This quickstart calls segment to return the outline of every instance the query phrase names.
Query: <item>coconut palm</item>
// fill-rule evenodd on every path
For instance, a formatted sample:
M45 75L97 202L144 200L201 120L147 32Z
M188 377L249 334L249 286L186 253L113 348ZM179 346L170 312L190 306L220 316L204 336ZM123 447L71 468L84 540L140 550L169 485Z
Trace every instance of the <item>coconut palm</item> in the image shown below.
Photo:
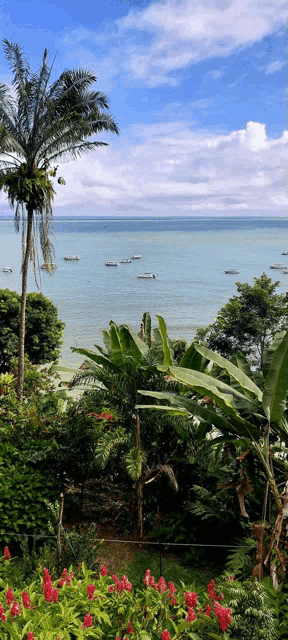
M96 78L92 72L80 69L64 71L55 82L51 80L53 65L49 67L45 48L40 70L32 73L28 62L20 46L4 39L4 51L13 75L13 94L5 84L0 84L0 187L7 195L9 203L15 212L15 226L18 231L22 219L22 297L20 317L18 361L18 399L22 400L23 392L24 368L25 319L28 264L30 259L35 267L36 240L38 236L45 264L53 262L53 248L51 241L52 204L55 191L51 178L56 177L57 169L56 162L76 158L106 143L95 140L93 136L103 131L119 134L118 127L109 112L107 97L102 93L93 89ZM58 184L66 184L62 177L58 177Z
M197 417L200 422L212 425L218 432L214 431L214 438L209 440L209 445L215 445L221 442L225 445L229 443L237 448L238 460L244 460L250 451L260 463L265 474L267 483L267 490L264 498L262 532L259 548L258 563L253 574L260 579L263 575L263 565L269 569L274 586L278 586L280 574L285 575L286 567L285 555L281 550L281 534L287 539L288 507L287 457L288 449L288 426L286 401L288 392L287 360L288 354L288 331L277 334L270 348L266 353L262 372L252 372L243 354L237 353L230 361L201 345L194 343L189 349L193 365L190 369L189 358L186 353L186 367L182 366L185 361L185 354L179 366L159 367L171 378L193 391L193 398L183 394L172 394L139 390L142 394L154 397L159 401L168 401L170 405L138 405L138 409L155 409L174 413L176 409L184 415ZM276 510L276 522L273 529L267 553L263 553L263 536L268 490L271 490ZM237 491L242 515L245 516L244 496L246 479L243 475L237 486ZM209 363L210 371L203 372L202 362L192 357L196 352ZM279 473L284 487L281 493L275 475L275 470Z

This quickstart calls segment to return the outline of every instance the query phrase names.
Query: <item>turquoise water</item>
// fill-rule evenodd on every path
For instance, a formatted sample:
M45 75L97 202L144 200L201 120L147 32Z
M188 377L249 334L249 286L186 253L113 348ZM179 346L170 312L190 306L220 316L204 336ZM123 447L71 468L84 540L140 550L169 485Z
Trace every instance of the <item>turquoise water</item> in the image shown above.
M264 272L281 281L279 292L287 290L288 276L279 271L271 271L268 266L275 262L288 263L288 256L281 256L281 252L288 249L288 219L274 218L223 218L141 219L57 218L54 222L54 244L56 252L57 269L51 276L41 270L41 290L57 305L61 319L66 323L62 356L62 363L75 364L82 360L70 352L70 346L83 346L91 349L95 343L101 343L101 330L107 327L111 318L117 323L128 323L138 331L143 311L150 311L156 325L155 315L160 314L165 318L170 336L174 338L182 336L191 341L198 327L204 326L213 320L221 306L236 292L235 281L251 283ZM20 291L21 236L14 231L13 221L1 219L0 224L0 267L12 266L13 274L0 272L0 287ZM105 260L120 260L131 256L138 251L143 258L114 268L104 266ZM153 280L137 280L136 275L144 272L153 272L157 277ZM62 260L65 254L79 254L81 258L77 263ZM231 267L239 269L239 275L225 275L223 270ZM36 290L32 272L29 276L29 291Z

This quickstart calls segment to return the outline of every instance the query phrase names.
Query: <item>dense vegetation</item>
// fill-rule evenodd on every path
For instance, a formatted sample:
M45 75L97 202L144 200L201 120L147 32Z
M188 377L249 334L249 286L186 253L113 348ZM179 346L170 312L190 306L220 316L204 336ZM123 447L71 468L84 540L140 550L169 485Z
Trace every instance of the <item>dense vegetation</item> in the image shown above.
M145 312L138 335L127 325L110 324L96 350L76 349L85 359L85 363L71 382L71 388L87 382L86 391L75 400L68 399L53 368L41 369L27 360L25 366L24 402L17 401L17 361L11 357L5 373L0 373L0 539L19 559L8 561L8 551L2 562L0 586L0 611L2 602L3 640L12 636L5 601L8 583L34 597L37 608L24 632L28 614L15 620L15 640L48 636L41 622L45 605L40 585L28 587L29 581L38 580L41 567L46 566L53 577L52 589L58 589L57 577L72 564L76 568L84 559L93 575L86 572L80 583L63 584L57 597L66 611L59 627L50 620L60 620L57 601L48 605L47 616L53 627L51 638L101 637L98 628L105 626L105 637L144 640L227 638L249 639L288 638L283 620L287 614L286 596L287 464L288 429L286 404L288 387L287 374L288 332L278 332L278 315L256 370L239 350L227 359L211 349L199 338L188 347L182 340L170 341L163 318L157 316L158 326L152 330L150 316ZM209 596L199 595L203 613L196 604L186 611L182 601L188 589L175 582L179 598L174 611L170 610L173 593L167 585L173 578L165 568L166 588L145 592L138 581L134 591L127 590L118 598L113 593L111 580L97 573L102 552L97 541L97 528L104 525L119 538L148 540L156 545L164 542L166 551L177 551L186 566L209 569L211 579L226 568L236 579L221 578L218 586L232 617L231 623L222 629L215 605L208 621L202 606ZM105 605L85 607L86 589L92 582L96 590L104 588ZM261 282L270 287L268 295L275 296L275 287L262 277ZM86 613L93 627L83 626ZM121 615L120 632L114 626ZM263 584L256 588L251 576ZM20 592L10 604L21 601ZM128 622L135 632L129 634Z

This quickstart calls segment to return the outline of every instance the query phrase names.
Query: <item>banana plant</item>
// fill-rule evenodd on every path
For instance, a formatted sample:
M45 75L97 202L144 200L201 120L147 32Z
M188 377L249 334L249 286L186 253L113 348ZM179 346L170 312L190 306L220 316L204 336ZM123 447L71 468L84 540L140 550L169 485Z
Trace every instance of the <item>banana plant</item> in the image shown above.
M179 366L160 366L161 371L181 385L180 392L176 394L153 392L143 390L139 393L157 398L158 404L152 405L138 405L139 409L147 408L174 413L178 411L187 416L196 416L200 421L214 426L221 434L208 444L232 442L236 445L244 445L245 449L252 450L261 463L277 509L277 516L267 555L264 559L264 566L269 567L274 587L279 583L277 568L285 575L285 558L280 549L280 542L284 521L288 516L288 482L281 494L275 479L274 468L280 461L273 453L271 442L271 435L283 452L283 442L285 446L284 453L288 454L288 428L286 406L288 390L288 331L277 334L268 352L264 363L262 375L256 374L255 379L244 357L240 353L230 361L196 342L191 346L189 355L185 354ZM192 399L183 394L184 387L192 389L195 395ZM208 398L212 400L212 408L208 408L202 401ZM255 575L262 575L262 560L261 565L255 571ZM207 373L203 372L203 361L209 364ZM167 401L168 405L159 404L159 401Z
M172 469L166 465L161 465L149 473L156 471L156 477L146 481L144 470L146 456L141 447L141 434L140 411L136 409L137 399L137 383L146 383L151 389L151 380L157 380L162 382L162 377L158 370L156 365L151 363L150 352L153 341L157 340L158 363L168 366L173 365L171 342L168 337L165 321L161 316L157 316L158 322L158 328L153 330L153 338L151 332L151 321L150 314L146 313L143 317L139 335L132 330L128 325L116 325L112 320L109 325L109 329L102 332L104 348L95 344L97 351L73 347L72 351L85 356L85 368L79 370L72 380L71 387L85 382L100 384L102 392L103 401L110 405L120 409L125 425L106 431L98 440L95 458L100 468L104 468L112 453L116 449L122 447L126 451L125 458L126 470L136 486L137 504L137 526L139 538L143 536L143 488L145 483L157 478L161 472L166 474L171 482ZM176 488L176 480L172 484Z

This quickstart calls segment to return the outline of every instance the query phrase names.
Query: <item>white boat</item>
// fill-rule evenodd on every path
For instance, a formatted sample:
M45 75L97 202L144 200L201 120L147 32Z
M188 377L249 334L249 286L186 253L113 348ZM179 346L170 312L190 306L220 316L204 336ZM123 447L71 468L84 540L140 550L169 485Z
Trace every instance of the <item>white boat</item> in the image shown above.
M270 269L282 269L286 267L286 265L282 263L276 263L272 265L270 265Z
M282 271L283 274L288 274L288 268L284 269Z
M130 263L133 261L130 259L124 259L120 261L121 264L125 264Z
M111 260L110 261L106 261L104 266L113 266L117 267L119 266L119 262Z
M239 271L236 269L230 269L228 270L224 270L224 273L227 274L239 274Z
M154 279L156 276L154 274L150 273L143 273L145 274L141 274L137 275L137 278L142 279Z
M142 258L141 254L138 254L136 253L132 255L131 258L131 259L135 260L136 259L140 259Z
M12 268L10 267L4 267L0 270L2 270L2 272L12 272Z
M288 255L288 251L285 251L280 254L282 255Z
M40 268L43 270L49 271L51 270L55 270L56 268L56 264L54 263L43 263Z
M74 260L76 261L80 260L80 256L78 255L66 255L65 257L64 255L64 260Z

